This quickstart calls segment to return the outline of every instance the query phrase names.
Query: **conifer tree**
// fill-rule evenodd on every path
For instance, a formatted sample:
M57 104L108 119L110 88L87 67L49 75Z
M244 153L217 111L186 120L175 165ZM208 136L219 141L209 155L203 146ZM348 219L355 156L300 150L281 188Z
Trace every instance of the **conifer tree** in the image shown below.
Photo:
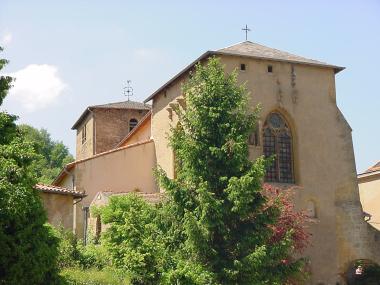
M254 128L259 109L249 109L248 94L245 86L237 84L237 73L226 74L222 65L217 58L210 58L206 65L198 64L183 88L183 92L186 102L186 108L177 107L178 124L172 127L169 140L175 156L176 179L169 179L163 170L157 170L160 186L165 190L168 200L164 206L168 214L166 236L168 244L167 248L174 248L172 256L176 261L174 266L163 273L163 284L285 284L301 271L303 262L292 257L296 247L292 228L288 226L282 235L276 235L275 229L281 215L281 206L275 198L270 204L263 192L263 181L267 160L261 157L251 162L248 157L248 137Z

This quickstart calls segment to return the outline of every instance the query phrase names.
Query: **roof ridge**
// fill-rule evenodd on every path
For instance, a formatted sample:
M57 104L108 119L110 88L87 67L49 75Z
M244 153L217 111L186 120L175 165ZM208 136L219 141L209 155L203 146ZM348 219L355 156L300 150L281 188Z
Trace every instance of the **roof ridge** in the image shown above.
M279 53L286 54L296 58L307 60L312 62L330 66L331 65L326 62L325 62L307 57L303 56L293 53L275 48L270 47L260 43L249 41L243 41L245 42L240 42L236 44L229 46L229 47L218 50L219 51L223 52L223 49L231 48L232 47L247 43L258 46L262 47L262 48L271 50L275 51Z
M253 42L246 40L248 41L242 41L235 44L230 45L226 47L220 48L222 49L218 49L215 51L218 51L224 49L229 48L236 45L241 44L245 42L248 42L253 43Z
M88 106L90 107L88 108L95 107L104 106L112 104L117 104L130 102L135 103L141 104L146 106L150 107L150 104L149 104L142 102L130 100L125 100L123 101L113 102L101 104Z

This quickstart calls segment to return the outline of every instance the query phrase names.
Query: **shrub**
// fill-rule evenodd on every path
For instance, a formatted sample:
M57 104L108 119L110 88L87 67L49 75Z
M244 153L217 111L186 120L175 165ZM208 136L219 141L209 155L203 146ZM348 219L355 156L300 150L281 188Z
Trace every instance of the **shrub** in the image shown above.
M59 242L58 253L59 251L58 262L59 268L63 269L64 268L79 267L85 269L92 268L101 269L107 266L111 265L109 256L107 251L102 244L98 244L90 243L84 246L82 240L77 239L75 235L70 231L64 229L61 227L54 230L54 235L58 238Z
M81 245L78 246L79 252L79 265L83 268L94 268L101 269L106 267L107 266L111 266L110 258L108 253L105 247L101 244L94 244L90 243L85 246L81 244Z
M162 270L162 246L159 242L160 234L155 220L157 216L157 208L149 204L135 194L131 193L131 195L111 197L108 206L104 207L101 212L103 222L111 225L103 235L103 241L112 259L114 265L130 277L132 284L157 284Z

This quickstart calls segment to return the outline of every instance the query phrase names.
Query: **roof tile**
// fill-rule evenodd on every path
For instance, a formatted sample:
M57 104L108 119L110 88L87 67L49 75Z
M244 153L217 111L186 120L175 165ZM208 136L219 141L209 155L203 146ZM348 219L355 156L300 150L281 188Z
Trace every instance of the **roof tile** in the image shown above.
M246 41L224 48L220 49L216 52L227 54L247 56L260 58L272 60L276 60L307 64L317 65L321 66L332 67L338 69L342 69L344 68L332 65L319 61L307 58L292 54L287 52L272 48L256 43L250 42L251 41Z
M84 197L87 195L81 192L69 189L62 187L55 186L51 185L40 184L36 184L34 188L38 190L47 193L51 193L67 195L71 195L75 197Z
M99 108L105 108L124 109L136 109L140 110L141 109L146 110L150 110L151 108L152 107L148 104L143 103L134 101L124 101L120 102L117 102L105 104L89 106L89 108L94 108L92 109Z

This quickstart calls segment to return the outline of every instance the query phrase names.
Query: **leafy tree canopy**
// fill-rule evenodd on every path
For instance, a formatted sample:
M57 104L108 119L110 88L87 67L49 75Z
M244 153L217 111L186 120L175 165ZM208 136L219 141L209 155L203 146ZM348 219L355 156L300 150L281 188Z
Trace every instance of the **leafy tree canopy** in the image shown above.
M73 156L69 152L67 147L61 142L52 140L50 134L44 129L39 130L29 125L24 124L18 126L21 133L25 140L31 143L36 154L36 156L32 164L32 167L36 175L39 182L47 184L51 183L61 170L63 166L70 162L74 160Z

